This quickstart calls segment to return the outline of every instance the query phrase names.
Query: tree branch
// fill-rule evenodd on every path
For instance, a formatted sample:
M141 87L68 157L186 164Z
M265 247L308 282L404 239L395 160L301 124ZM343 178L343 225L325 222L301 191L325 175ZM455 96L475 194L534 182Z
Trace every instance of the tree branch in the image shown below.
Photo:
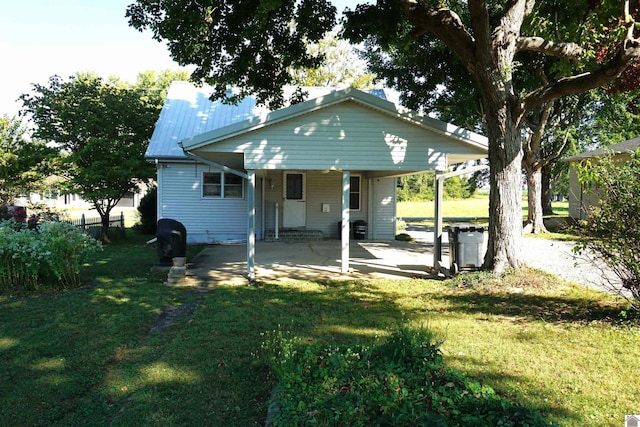
M568 143L570 133L570 129L567 129L567 130L563 139L563 141L559 148L553 153L545 158L540 160L541 166L542 167L546 166L548 164L561 156Z
M412 34L415 38L424 34L429 33L433 35L444 43L456 53L461 58L467 69L471 70L475 62L474 46L475 40L473 36L468 30L458 15L451 10L446 8L436 9L416 0L400 0L404 13L414 27Z
M632 28L634 24L629 23L630 28L625 39L620 45L614 57L595 71L567 77L543 86L531 92L525 96L519 106L520 111L516 112L518 116L522 117L526 112L531 110L542 104L566 95L581 93L607 84L614 80L632 63L640 58L640 39L634 38Z
M516 44L517 51L534 51L543 53L549 55L577 60L584 52L583 48L578 44L569 42L557 42L546 40L540 37L518 37Z
M471 20L471 24L476 40L478 46L480 50L490 54L492 50L491 37L491 31L487 9L485 0L469 0L468 4Z

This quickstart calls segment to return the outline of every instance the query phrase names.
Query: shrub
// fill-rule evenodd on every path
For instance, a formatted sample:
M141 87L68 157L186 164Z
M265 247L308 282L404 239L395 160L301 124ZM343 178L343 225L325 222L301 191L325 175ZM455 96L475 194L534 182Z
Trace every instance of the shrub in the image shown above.
M140 221L137 227L142 234L148 234L152 235L156 233L157 221L157 187L153 186L140 201L139 207L137 208L140 217Z
M47 249L49 254L47 258L48 264L48 272L53 274L58 283L64 287L74 287L80 285L80 267L100 250L101 246L99 242L83 233L76 227L70 224L59 222L54 222L41 225L37 234Z
M58 222L42 224L33 230L24 229L18 230L7 221L0 224L0 290L6 291L17 290L33 290L41 287L54 288L65 288L78 286L80 282L79 274L81 266L101 249L100 243L88 236L72 225Z
M269 358L279 381L272 406L277 409L272 412L269 422L275 426L330 425L382 425L405 426L427 425L440 426L512 426L519 425L538 426L549 425L540 414L533 410L513 404L500 397L489 387L470 380L464 375L446 366L440 348L442 340L427 328L411 328L403 326L392 333L386 341L376 345L344 348L305 344L298 340L282 339L282 346ZM278 348L271 338L266 341L268 349Z
M33 230L27 230L21 231L12 220L0 223L0 289L5 290L21 288L33 289L38 286L40 276L46 263L47 252L46 248Z
M635 309L640 309L640 221L640 197L640 150L631 154L628 162L617 159L611 154L606 155L594 162L588 162L579 169L581 184L595 184L590 191L595 191L600 200L599 204L588 211L584 227L586 234L577 247L577 251L582 252L589 251L597 256L595 262L602 262L611 269L620 280L620 285L609 282L611 289L630 300Z

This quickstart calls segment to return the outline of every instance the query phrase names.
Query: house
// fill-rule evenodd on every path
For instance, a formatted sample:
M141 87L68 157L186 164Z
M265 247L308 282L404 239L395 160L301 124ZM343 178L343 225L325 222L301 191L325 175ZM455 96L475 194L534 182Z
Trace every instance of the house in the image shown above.
M615 159L622 161L629 158L630 154L640 148L640 136L620 143L603 148L593 150L589 150L577 155L568 158L567 161L571 164L569 177L570 181L569 192L569 217L579 220L584 219L587 211L592 207L598 205L599 199L597 191L589 191L589 183L583 184L579 182L577 167L586 160L594 159L607 153L612 153Z
M247 240L248 275L251 281L255 239L274 239L288 232L299 232L305 239L315 235L325 238L342 238L342 270L348 270L349 224L359 221L367 226L362 237L369 239L394 239L396 227L396 183L399 176L429 171L446 171L450 165L487 157L487 139L480 135L400 107L392 91L379 89L366 92L354 89L306 88L307 101L272 111L258 105L250 96L235 105L209 100L210 89L183 82L174 82L171 86L146 153L146 160L156 163L158 190L158 217L178 220L185 225L189 242L211 243L232 240Z
M54 210L58 212L68 210L81 210L88 211L93 209L93 204L83 199L80 195L66 192L62 189L61 181L65 178L53 175L45 179L46 190L39 192L26 195L22 195L16 198L16 204L23 206L39 206ZM115 207L121 209L127 209L131 210L135 209L140 205L140 201L148 191L148 186L144 183L138 183L138 192L129 192L117 203Z

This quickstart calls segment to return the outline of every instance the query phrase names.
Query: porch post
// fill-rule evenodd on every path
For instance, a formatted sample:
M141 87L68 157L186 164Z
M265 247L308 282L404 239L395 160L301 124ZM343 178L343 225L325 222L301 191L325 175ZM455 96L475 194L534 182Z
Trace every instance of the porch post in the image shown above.
M435 194L434 231L434 257L433 266L435 274L439 274L442 260L442 220L443 222L442 211L443 183L445 176L441 174L436 174L435 181Z
M255 187L256 185L255 170L248 170L247 173L247 239L247 277L250 282L255 282L255 232L256 226Z
M349 271L349 260L350 230L350 213L349 209L350 201L350 171L346 170L343 170L342 177L342 210L341 233L341 272L345 273Z

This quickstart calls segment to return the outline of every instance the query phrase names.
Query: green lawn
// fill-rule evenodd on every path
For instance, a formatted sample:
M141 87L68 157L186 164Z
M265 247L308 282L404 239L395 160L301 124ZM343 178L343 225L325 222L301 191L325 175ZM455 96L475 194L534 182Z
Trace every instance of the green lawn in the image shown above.
M468 199L456 200L447 200L443 201L443 218L464 218L466 221L483 224L488 222L488 218L489 198L488 194L477 194ZM424 202L399 202L397 205L397 217L404 218L432 218L434 215L434 202L430 201ZM553 202L554 216L563 217L568 217L568 202ZM522 201L522 210L523 216L525 219L528 212L526 194Z
M99 260L84 271L84 288L50 294L0 296L0 425L146 426L199 425L249 426L263 424L274 379L257 355L266 331L282 330L307 340L346 345L371 342L402 322L426 323L447 336L443 348L447 364L492 387L512 401L544 411L551 420L567 426L620 426L626 414L638 413L637 351L640 346L640 327L636 321L618 321L623 304L600 293L562 283L540 273L527 271L497 279L487 274L469 273L452 280L381 281L264 283L253 286L218 285L205 292L163 286L166 273L148 271L156 252L143 244L147 237L131 235L129 241L108 246ZM170 324L157 323L158 314L168 307L187 313Z

